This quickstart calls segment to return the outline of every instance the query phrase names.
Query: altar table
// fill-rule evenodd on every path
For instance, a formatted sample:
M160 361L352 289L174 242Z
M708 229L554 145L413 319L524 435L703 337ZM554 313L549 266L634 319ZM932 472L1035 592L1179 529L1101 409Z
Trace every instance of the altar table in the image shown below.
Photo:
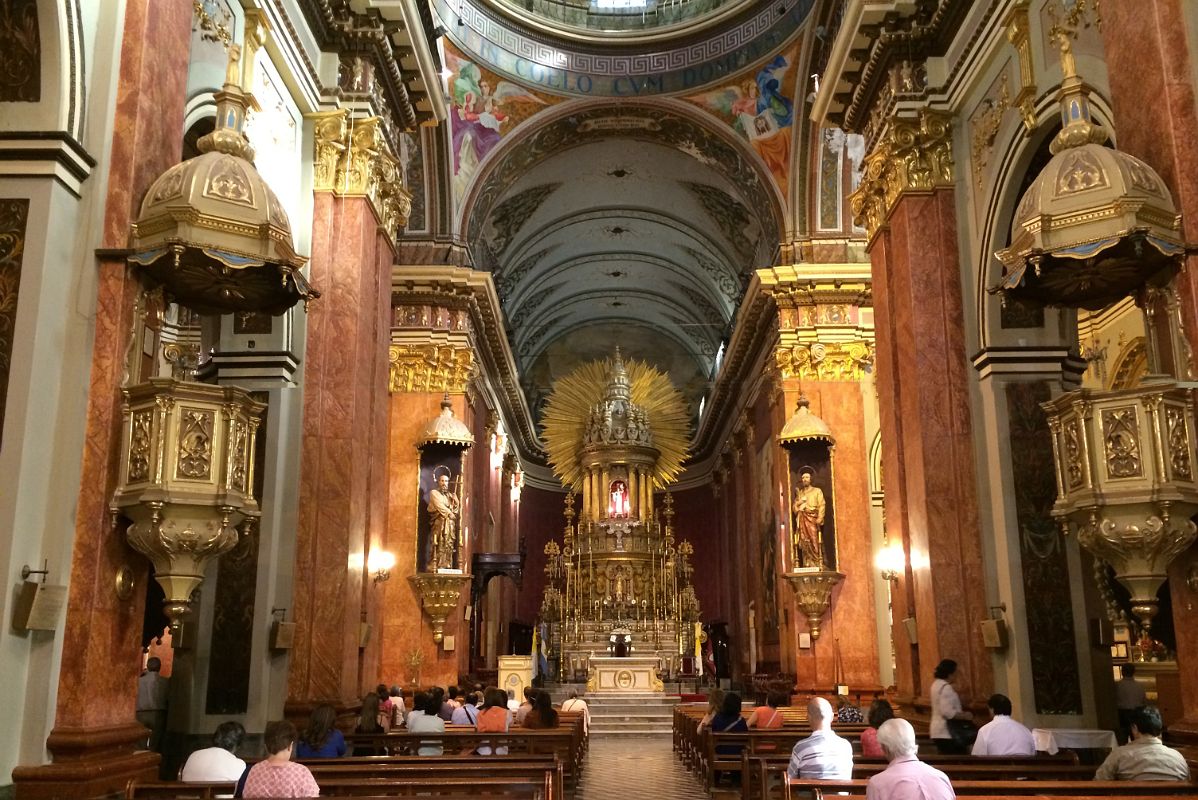
M661 660L655 656L601 657L590 657L587 689L588 693L629 693L664 692L664 685L656 673Z
M1036 750L1054 754L1058 753L1060 749L1113 749L1118 744L1115 735L1112 731L1104 730L1054 728L1037 728L1032 730Z

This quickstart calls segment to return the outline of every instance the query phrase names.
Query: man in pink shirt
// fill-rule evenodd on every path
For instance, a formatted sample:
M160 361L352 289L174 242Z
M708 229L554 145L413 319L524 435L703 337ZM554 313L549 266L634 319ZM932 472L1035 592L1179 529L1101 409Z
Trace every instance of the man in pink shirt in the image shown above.
M867 785L867 800L952 800L956 795L947 776L942 772L918 760L915 732L910 723L903 719L896 718L885 721L878 729L877 739L889 764L886 769L870 778Z

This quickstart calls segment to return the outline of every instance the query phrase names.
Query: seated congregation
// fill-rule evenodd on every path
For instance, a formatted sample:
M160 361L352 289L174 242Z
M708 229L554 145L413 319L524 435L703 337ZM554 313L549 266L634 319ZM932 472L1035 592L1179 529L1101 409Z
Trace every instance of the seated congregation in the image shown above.
M574 786L586 746L588 706L574 691L561 710L555 707L548 691L526 687L523 704L498 687L451 688L431 687L406 696L397 686L381 686L364 697L352 732L344 730L332 705L316 706L302 730L286 719L272 722L264 729L262 757L242 759L238 754L245 741L245 729L235 721L224 722L214 731L212 746L192 752L179 772L178 782L131 782L126 794L128 798L234 797L257 798L305 798L323 795L402 796L434 794L440 797L496 796L557 800Z
M1162 741L1162 720L1157 708L1144 704L1128 714L1130 741L1102 756L1065 750L1052 755L1038 751L1032 731L1012 717L1012 701L1002 694L993 694L986 703L992 718L978 729L951 687L955 665L946 661L938 665L936 683L944 684L944 702L933 702L930 720L908 719L886 699L878 696L865 713L841 696L835 709L825 697L811 696L803 706L789 704L792 699L770 692L765 706L747 709L738 694L712 690L706 704L679 704L674 715L674 750L685 766L702 775L713 797L738 794L743 798L864 797L873 800L941 800L958 796L1122 797L1198 795L1198 785L1192 783L1192 762Z

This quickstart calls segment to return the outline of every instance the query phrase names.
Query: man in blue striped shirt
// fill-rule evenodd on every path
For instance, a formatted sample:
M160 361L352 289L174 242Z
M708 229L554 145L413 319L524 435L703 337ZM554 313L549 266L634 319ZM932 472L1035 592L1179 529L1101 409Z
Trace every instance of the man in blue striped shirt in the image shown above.
M808 720L813 731L810 736L797 742L792 752L787 774L793 778L832 780L850 780L852 776L852 747L850 742L831 731L833 711L828 701L820 697L814 697L808 704Z

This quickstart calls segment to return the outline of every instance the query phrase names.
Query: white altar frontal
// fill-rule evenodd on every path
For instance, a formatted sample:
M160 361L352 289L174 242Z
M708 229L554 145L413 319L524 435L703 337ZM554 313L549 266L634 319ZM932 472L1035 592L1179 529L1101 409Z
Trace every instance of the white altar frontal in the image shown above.
M597 657L590 658L587 688L588 693L631 693L664 692L663 681L658 677L657 672L660 661L656 656Z

